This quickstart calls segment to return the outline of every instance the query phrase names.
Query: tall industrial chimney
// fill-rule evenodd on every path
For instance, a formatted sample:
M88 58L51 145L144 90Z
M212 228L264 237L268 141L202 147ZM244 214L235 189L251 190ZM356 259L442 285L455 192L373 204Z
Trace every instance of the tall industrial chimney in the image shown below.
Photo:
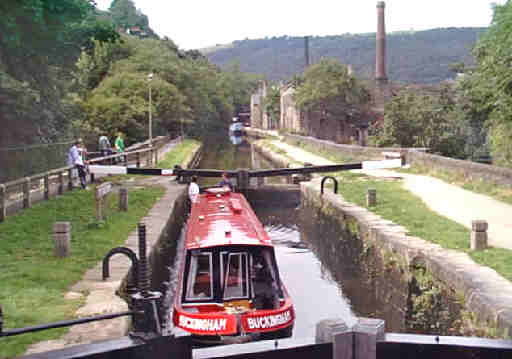
M310 64L309 49L309 36L305 36L304 38L305 44L304 42L305 50L305 66L306 70L308 68Z
M379 83L386 83L388 79L386 72L386 41L385 18L385 1L377 1L377 7L378 25L376 37L376 81Z

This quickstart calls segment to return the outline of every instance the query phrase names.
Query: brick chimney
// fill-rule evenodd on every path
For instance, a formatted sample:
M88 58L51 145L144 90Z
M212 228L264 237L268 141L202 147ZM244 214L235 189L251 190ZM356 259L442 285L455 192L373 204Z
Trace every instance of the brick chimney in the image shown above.
M386 41L385 18L385 1L377 1L377 9L378 25L376 37L376 81L380 84L387 83L388 78L386 72Z

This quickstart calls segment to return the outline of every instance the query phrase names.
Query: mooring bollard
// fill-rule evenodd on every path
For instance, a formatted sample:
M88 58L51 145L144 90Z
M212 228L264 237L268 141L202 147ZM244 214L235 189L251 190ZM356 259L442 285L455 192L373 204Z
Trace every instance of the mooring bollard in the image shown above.
M56 222L53 227L53 235L55 243L55 247L54 252L55 256L60 258L69 256L71 252L70 248L71 232L71 222Z
M0 184L0 222L3 222L6 218L6 210L7 204L6 206L7 201L7 197L6 188L4 184Z
M470 246L471 250L475 251L487 249L488 245L488 237L487 233L488 225L487 221L483 220L473 220L472 223L471 241Z
M128 209L128 192L127 188L120 188L119 193L119 210L122 211L127 211Z
M377 202L376 199L376 189L368 189L367 192L366 198L368 207L373 206L375 206Z

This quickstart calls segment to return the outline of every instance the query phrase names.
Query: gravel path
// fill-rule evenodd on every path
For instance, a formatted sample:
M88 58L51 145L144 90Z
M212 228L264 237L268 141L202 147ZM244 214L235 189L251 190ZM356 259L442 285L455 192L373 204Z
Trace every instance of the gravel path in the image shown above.
M488 233L490 246L512 249L512 205L495 200L487 196L468 191L435 178L419 175L399 173L388 170L360 170L359 172L378 177L402 177L404 188L421 198L432 210L470 229L472 220L486 220L489 225ZM274 145L286 151L287 155L301 161L321 165L334 164L331 161L283 142L273 141Z

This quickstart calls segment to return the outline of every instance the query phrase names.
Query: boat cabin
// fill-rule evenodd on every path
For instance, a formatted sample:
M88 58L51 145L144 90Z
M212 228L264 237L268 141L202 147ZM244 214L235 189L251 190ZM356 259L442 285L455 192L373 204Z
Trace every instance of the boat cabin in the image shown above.
M175 325L194 334L206 336L245 335L259 333L273 334L277 337L290 336L293 328L294 314L291 300L280 278L273 246L266 232L243 195L231 192L228 188L211 188L199 196L193 205L187 225L184 259L182 265L180 287L176 297L173 317Z

